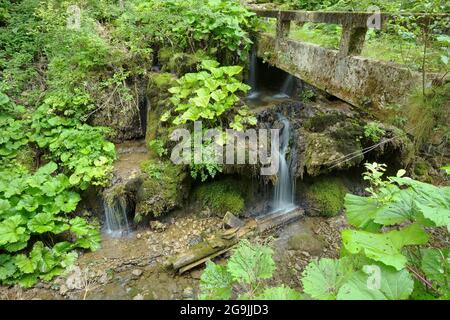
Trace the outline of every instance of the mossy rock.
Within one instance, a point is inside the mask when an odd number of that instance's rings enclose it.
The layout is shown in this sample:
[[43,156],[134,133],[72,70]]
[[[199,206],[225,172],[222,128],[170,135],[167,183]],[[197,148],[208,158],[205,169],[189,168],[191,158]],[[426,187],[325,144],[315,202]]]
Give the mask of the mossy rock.
[[[364,157],[362,153],[362,147],[360,142],[355,139],[349,139],[337,140],[332,137],[330,133],[305,133],[306,139],[306,143],[304,159],[304,163],[307,173],[311,176],[317,176],[321,174],[330,172],[334,168],[330,168],[333,164],[335,169],[345,169],[357,166],[363,161]],[[340,161],[347,154],[355,155],[346,161]]]
[[198,66],[202,60],[207,59],[207,57],[205,53],[201,51],[197,51],[196,53],[192,54],[183,52],[179,52],[175,51],[171,48],[161,48],[158,53],[158,58],[164,72],[170,72],[175,74],[181,76],[187,73],[198,72]]
[[147,144],[152,140],[159,138],[168,139],[168,127],[161,124],[160,118],[163,113],[171,108],[171,103],[169,102],[170,94],[167,90],[175,84],[176,78],[172,73],[151,73],[148,77],[147,97],[148,99],[147,121],[146,134],[146,140]]
[[312,215],[318,215],[328,217],[332,217],[337,215],[344,209],[344,198],[348,190],[341,180],[337,178],[330,177],[328,178],[319,178],[310,185],[306,187],[305,193],[305,197],[308,205],[312,210],[314,214]]
[[156,160],[150,160],[143,163],[141,167],[144,173],[142,176],[142,183],[137,193],[136,202],[136,220],[139,220],[146,216],[152,216],[157,217],[169,212],[176,208],[181,206],[188,191],[189,187],[187,176],[184,166],[175,165],[168,161],[164,162]]
[[288,240],[288,246],[289,250],[305,251],[313,255],[318,255],[322,252],[324,245],[323,241],[322,241],[311,233],[298,233],[300,234],[295,234],[291,236]]
[[208,207],[213,213],[221,217],[223,217],[228,211],[238,216],[242,213],[245,207],[245,201],[243,195],[238,189],[235,181],[229,179],[210,182],[198,186],[194,192],[194,198],[197,203],[204,208]]
[[28,145],[24,145],[21,149],[18,150],[16,157],[17,162],[21,165],[23,166],[30,171],[34,171],[36,168],[36,161],[37,156],[36,152],[33,148]]
[[339,122],[344,121],[346,117],[344,114],[340,113],[318,113],[311,118],[306,121],[304,125],[305,129],[306,129],[313,132],[322,132],[328,128],[329,127],[334,125]]

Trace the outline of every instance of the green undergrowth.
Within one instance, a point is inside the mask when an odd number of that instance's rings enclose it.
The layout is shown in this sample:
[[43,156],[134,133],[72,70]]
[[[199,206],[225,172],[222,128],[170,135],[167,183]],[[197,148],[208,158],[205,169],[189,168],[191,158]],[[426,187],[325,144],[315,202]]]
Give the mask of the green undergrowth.
[[204,208],[208,207],[213,213],[219,216],[224,216],[228,211],[236,215],[241,214],[245,206],[245,201],[241,192],[236,188],[235,181],[229,179],[224,180],[219,180],[201,184],[194,190],[193,195],[194,199]]
[[342,212],[344,205],[344,198],[347,192],[347,189],[341,180],[337,178],[328,177],[326,178],[318,178],[310,185],[306,187],[305,197],[312,210],[322,216],[328,217],[332,217]]

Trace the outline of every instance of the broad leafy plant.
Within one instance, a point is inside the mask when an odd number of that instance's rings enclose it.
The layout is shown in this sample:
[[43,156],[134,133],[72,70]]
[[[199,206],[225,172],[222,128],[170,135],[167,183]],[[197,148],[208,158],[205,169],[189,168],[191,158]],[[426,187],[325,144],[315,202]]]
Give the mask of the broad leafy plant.
[[406,171],[402,170],[395,176],[383,181],[384,165],[370,164],[364,177],[371,182],[371,186],[367,191],[372,195],[365,197],[348,194],[345,199],[346,212],[348,221],[355,229],[342,231],[343,254],[340,260],[323,259],[311,263],[304,272],[302,282],[306,293],[316,299],[379,299],[436,298],[449,299],[449,250],[445,248],[428,248],[429,237],[426,228],[445,228],[450,231],[450,187],[438,187],[403,177]]
[[[68,177],[63,174],[56,174],[58,166],[55,162],[50,162],[33,173],[28,172],[25,168],[13,163],[8,165],[3,163],[0,172],[0,258],[2,262],[0,268],[0,283],[7,284],[17,283],[26,287],[32,286],[38,279],[49,280],[60,273],[77,258],[73,249],[80,248],[96,250],[99,246],[100,236],[98,230],[81,217],[70,218],[68,214],[74,211],[80,199],[79,194],[71,190],[71,185]],[[73,241],[60,241],[62,235],[72,235]]]
[[206,268],[201,277],[200,284],[200,299],[211,300],[209,299],[226,300],[233,298],[244,299],[258,299],[277,300],[281,299],[292,300],[300,298],[300,293],[288,287],[283,286],[275,287],[267,287],[266,281],[272,277],[276,267],[273,258],[273,250],[269,247],[252,244],[247,240],[242,240],[236,248],[225,266],[220,265],[212,262],[208,262]]
[[[168,90],[172,94],[171,103],[175,106],[174,110],[175,116],[173,123],[177,125],[199,120],[203,120],[212,126],[219,123],[220,117],[226,112],[235,107],[240,100],[238,94],[247,92],[251,87],[243,83],[236,78],[244,69],[240,66],[221,66],[217,61],[211,60],[204,60],[201,64],[202,70],[197,73],[189,73],[185,75],[177,81],[178,85]],[[242,128],[243,123],[256,124],[256,119],[242,111],[235,116],[232,127]],[[167,120],[170,116],[170,111],[163,115],[162,120]]]

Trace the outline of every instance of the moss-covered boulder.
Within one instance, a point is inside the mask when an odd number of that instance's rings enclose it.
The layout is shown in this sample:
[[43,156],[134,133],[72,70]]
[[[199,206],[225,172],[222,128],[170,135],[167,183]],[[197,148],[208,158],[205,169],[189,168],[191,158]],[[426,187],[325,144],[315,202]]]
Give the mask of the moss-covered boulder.
[[228,212],[238,216],[242,213],[245,207],[245,201],[242,193],[232,179],[215,181],[203,184],[197,187],[194,192],[194,201],[202,208],[208,208],[215,214],[222,217]]
[[198,72],[197,68],[201,61],[208,58],[203,51],[198,51],[193,54],[182,52],[178,52],[173,50],[173,48],[169,48],[165,47],[160,49],[158,53],[158,59],[163,71],[173,73],[179,76],[192,72]]
[[188,192],[189,187],[188,176],[183,166],[175,165],[168,161],[164,162],[156,160],[149,160],[140,165],[143,172],[141,177],[142,182],[137,192],[136,201],[136,220],[139,220],[146,216],[158,217],[176,208],[181,206]]
[[333,217],[340,213],[344,207],[344,198],[348,190],[340,179],[332,177],[324,177],[318,179],[311,184],[306,186],[304,192],[304,196],[307,204],[308,210],[311,215],[318,215],[328,217]]

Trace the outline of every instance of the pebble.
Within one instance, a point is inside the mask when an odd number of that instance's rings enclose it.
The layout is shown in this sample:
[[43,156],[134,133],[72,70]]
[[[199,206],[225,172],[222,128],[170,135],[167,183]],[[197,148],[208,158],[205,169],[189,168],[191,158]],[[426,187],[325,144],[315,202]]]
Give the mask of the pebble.
[[183,291],[182,295],[184,299],[185,298],[193,298],[194,294],[194,290],[190,287],[186,287]]
[[143,273],[143,271],[139,269],[135,269],[132,271],[132,275],[138,277],[142,275]]
[[62,284],[64,285],[61,285],[59,289],[59,293],[62,295],[66,295],[67,291],[68,293],[68,287],[67,289],[66,285]]
[[139,294],[137,294],[134,298],[133,296],[133,300],[144,300],[144,299],[143,295]]

